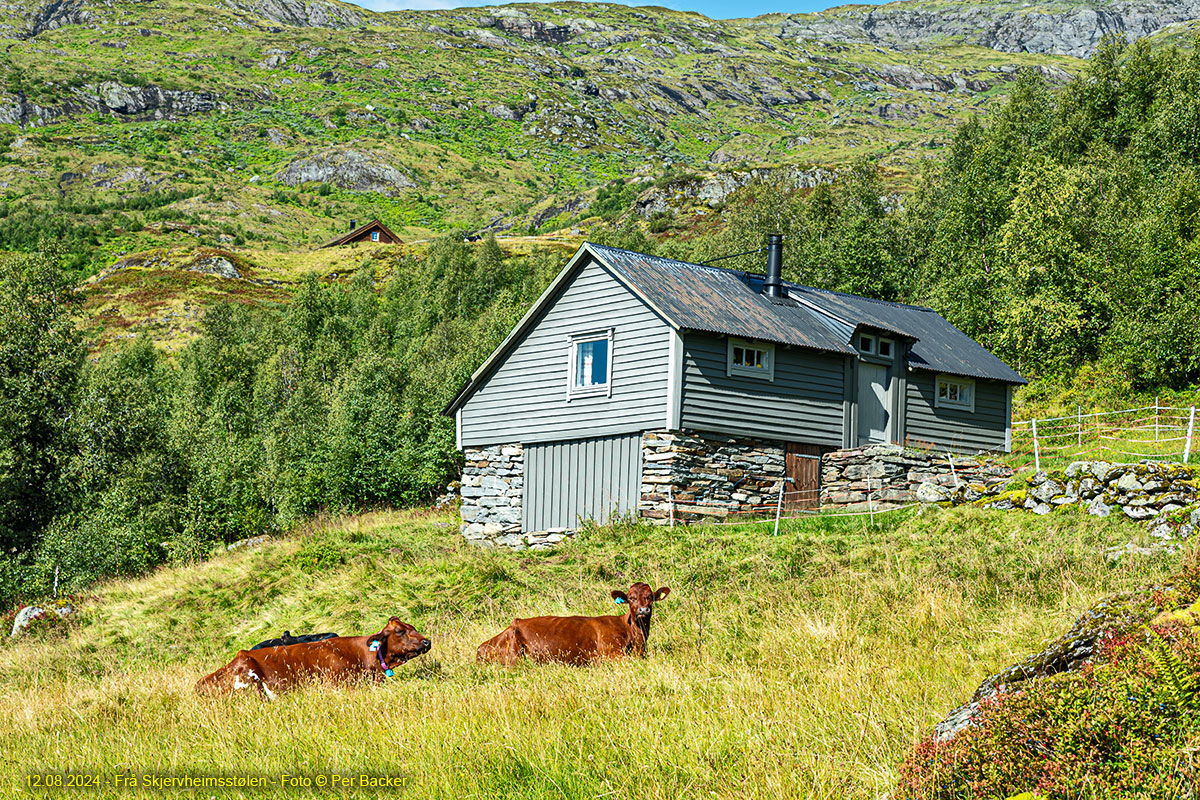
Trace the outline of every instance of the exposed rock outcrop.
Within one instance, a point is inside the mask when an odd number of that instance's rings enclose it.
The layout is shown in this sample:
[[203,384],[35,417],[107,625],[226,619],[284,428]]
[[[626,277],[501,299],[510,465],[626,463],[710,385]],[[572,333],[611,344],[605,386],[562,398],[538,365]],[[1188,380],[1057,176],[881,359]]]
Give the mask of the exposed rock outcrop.
[[375,192],[390,197],[417,186],[411,178],[390,164],[383,155],[373,151],[349,149],[335,149],[304,156],[291,162],[275,177],[282,183],[293,186],[311,182],[328,184],[350,191]]
[[1004,52],[1055,54],[1083,57],[1091,56],[1104,34],[1120,34],[1131,42],[1171,25],[1200,17],[1200,0],[1103,0],[1093,3],[1063,3],[1038,8],[1015,0],[982,4],[935,2],[896,2],[881,6],[847,6],[820,13],[793,15],[783,21],[778,35],[786,39],[862,42],[904,50],[939,40],[959,40]]
[[655,214],[680,210],[689,206],[702,205],[715,208],[723,204],[734,192],[756,180],[778,179],[791,188],[811,188],[820,183],[831,183],[836,173],[824,168],[803,169],[792,167],[778,168],[759,168],[742,171],[728,171],[706,176],[675,181],[663,186],[654,186],[643,192],[636,202],[635,209],[637,214],[647,219]]
[[329,0],[225,0],[225,6],[277,23],[299,27],[330,28],[346,28],[364,24],[366,12],[353,6]]
[[166,89],[153,85],[141,86],[127,86],[114,81],[106,81],[98,84],[89,84],[72,90],[67,100],[56,106],[45,106],[30,102],[23,93],[0,98],[0,124],[11,124],[26,127],[50,124],[62,118],[87,113],[98,113],[121,117],[131,120],[152,119],[169,119],[228,109],[217,94],[206,92],[195,92]]

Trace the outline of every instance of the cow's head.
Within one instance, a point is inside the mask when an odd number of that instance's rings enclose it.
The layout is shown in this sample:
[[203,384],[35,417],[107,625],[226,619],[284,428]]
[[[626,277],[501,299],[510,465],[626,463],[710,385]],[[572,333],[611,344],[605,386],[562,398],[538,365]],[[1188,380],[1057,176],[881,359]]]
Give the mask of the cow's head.
[[652,613],[654,602],[663,600],[670,592],[669,587],[663,587],[655,591],[646,583],[636,583],[629,588],[628,593],[618,590],[613,590],[611,594],[615,602],[619,605],[628,605],[629,612],[636,621],[644,621],[648,623]]
[[403,663],[429,651],[431,647],[431,641],[417,631],[415,627],[392,616],[383,630],[369,638],[368,643],[378,654],[381,660],[392,666]]

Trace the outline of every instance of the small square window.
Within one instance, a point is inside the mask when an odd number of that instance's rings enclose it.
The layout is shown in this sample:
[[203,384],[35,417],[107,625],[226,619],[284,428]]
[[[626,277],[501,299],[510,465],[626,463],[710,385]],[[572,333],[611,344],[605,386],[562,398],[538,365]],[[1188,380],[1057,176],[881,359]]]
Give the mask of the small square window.
[[864,334],[860,336],[858,349],[864,354],[875,354],[876,350],[875,348],[876,340],[874,336]]
[[600,394],[610,394],[611,382],[612,329],[606,332],[572,337],[570,344],[570,377],[567,398]]
[[375,242],[379,242],[380,235],[378,231],[371,231],[371,241]]
[[879,356],[885,358],[892,358],[892,348],[893,342],[889,339],[879,339],[877,344]]
[[955,408],[974,412],[974,380],[950,376],[938,376],[936,380],[936,388],[935,407]]
[[774,369],[773,359],[774,353],[774,345],[763,343],[745,341],[730,338],[729,342],[727,365],[727,376],[743,375],[772,381]]

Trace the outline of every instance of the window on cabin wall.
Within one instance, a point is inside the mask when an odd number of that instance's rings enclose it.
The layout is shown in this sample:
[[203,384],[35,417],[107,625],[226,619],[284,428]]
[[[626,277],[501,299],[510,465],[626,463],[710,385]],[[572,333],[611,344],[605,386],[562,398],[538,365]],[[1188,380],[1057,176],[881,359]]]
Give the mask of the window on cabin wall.
[[613,330],[609,329],[605,331],[578,335],[571,337],[569,349],[569,371],[568,398],[601,395],[611,396],[611,386]]
[[974,393],[975,385],[973,380],[954,376],[938,375],[936,381],[935,407],[942,407],[958,409],[974,412]]
[[745,376],[772,381],[774,376],[774,364],[775,354],[774,345],[733,338],[728,339],[727,352],[727,376]]
[[371,231],[371,241],[376,242],[380,241],[380,235],[378,231]]

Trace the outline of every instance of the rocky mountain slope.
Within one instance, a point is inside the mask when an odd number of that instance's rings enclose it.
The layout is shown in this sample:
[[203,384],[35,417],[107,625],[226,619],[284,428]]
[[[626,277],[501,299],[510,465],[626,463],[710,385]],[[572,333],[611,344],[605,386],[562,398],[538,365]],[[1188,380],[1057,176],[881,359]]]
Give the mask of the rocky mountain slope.
[[898,49],[935,45],[955,41],[986,47],[1003,52],[1053,54],[1087,57],[1092,54],[1104,34],[1117,34],[1131,42],[1147,36],[1167,34],[1172,28],[1200,18],[1200,0],[1054,0],[1044,3],[1032,3],[1025,0],[1000,0],[984,3],[912,0],[877,6],[845,6],[820,13],[789,16],[782,24],[780,36],[801,41],[814,39],[869,44]]
[[[944,142],[952,126],[1001,97],[1021,67],[1033,67],[1062,84],[1105,30],[1120,30],[1134,38],[1188,16],[1200,0],[1018,6],[1005,0],[971,5],[920,0],[879,7],[846,7],[819,14],[722,21],[665,9],[577,3],[378,14],[334,0],[50,0],[8,0],[0,6],[0,157],[0,239],[8,249],[29,248],[48,227],[95,269],[131,251],[184,244],[307,249],[342,231],[350,218],[382,217],[407,238],[453,227],[556,228],[586,215],[596,188],[612,180],[729,172],[712,186],[738,186],[753,169],[783,167],[811,176],[861,156],[879,156],[899,182]],[[662,205],[654,199],[639,206],[646,214]],[[1069,31],[1055,20],[1076,19]],[[1059,31],[1052,42],[1038,31]]]

